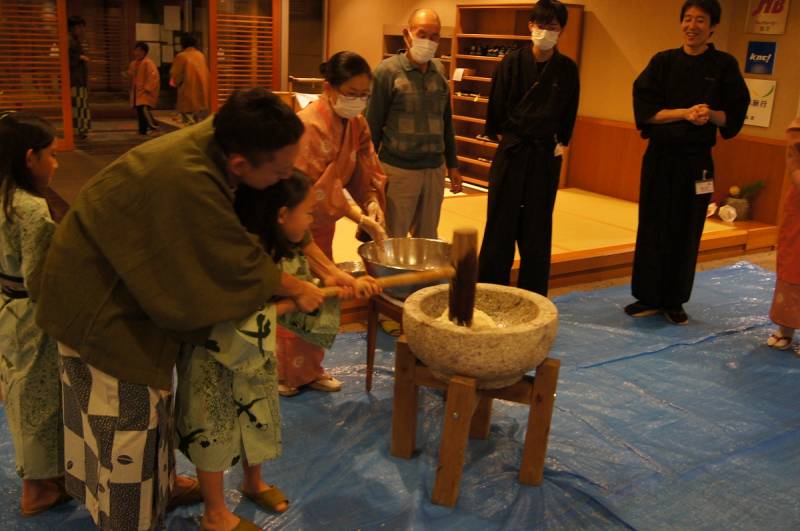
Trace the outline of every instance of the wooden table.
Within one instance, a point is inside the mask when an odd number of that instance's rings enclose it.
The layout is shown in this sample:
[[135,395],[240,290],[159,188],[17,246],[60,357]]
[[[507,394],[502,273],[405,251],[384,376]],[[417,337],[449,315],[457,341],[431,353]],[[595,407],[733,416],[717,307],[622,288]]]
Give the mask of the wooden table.
[[420,386],[447,390],[444,424],[440,446],[439,461],[432,497],[433,504],[454,507],[457,501],[468,438],[487,439],[490,430],[492,401],[496,398],[530,406],[519,476],[520,483],[539,486],[543,478],[545,458],[560,365],[560,360],[547,358],[536,369],[536,377],[524,376],[522,380],[505,388],[489,390],[477,389],[475,378],[453,375],[448,383],[435,378],[424,364],[413,355],[404,337],[397,340],[391,448],[391,455],[407,459],[411,458],[415,448],[418,404],[418,390]]

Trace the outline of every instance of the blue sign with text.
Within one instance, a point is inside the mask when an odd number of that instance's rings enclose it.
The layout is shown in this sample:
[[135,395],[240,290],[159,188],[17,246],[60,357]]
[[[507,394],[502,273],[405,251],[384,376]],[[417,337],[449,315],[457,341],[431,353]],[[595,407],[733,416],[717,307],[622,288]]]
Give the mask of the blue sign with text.
[[776,48],[777,42],[760,42],[750,41],[748,47],[745,70],[746,73],[768,75],[772,74],[775,62]]

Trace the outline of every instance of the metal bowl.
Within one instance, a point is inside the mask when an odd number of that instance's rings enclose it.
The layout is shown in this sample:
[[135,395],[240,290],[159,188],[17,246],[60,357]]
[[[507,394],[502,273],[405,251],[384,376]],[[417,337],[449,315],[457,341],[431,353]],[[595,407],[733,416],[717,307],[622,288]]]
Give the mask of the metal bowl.
[[364,263],[361,261],[348,261],[337,263],[336,266],[341,270],[357,278],[366,274]]
[[[368,273],[375,278],[381,278],[402,273],[428,270],[450,265],[451,244],[441,240],[418,238],[388,238],[380,246],[375,242],[364,243],[358,249],[358,253],[363,260]],[[429,286],[446,282],[447,281],[435,281],[385,289],[384,293],[397,299],[404,300],[411,294],[418,290]]]

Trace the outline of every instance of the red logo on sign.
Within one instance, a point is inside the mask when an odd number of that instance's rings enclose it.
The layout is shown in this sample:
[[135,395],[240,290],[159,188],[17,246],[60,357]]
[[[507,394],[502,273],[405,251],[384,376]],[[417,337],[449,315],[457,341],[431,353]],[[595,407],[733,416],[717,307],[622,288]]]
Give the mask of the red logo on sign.
[[755,16],[759,14],[777,14],[782,12],[785,6],[786,2],[785,0],[761,0],[758,5],[758,6],[751,14],[751,16]]

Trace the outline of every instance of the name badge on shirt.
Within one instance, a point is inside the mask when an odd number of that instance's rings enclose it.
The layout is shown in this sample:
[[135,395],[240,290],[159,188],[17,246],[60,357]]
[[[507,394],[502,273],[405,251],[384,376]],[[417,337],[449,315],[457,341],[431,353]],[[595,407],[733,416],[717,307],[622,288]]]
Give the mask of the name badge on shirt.
[[713,179],[703,179],[695,181],[695,187],[696,195],[701,195],[710,194],[714,193],[714,183]]

